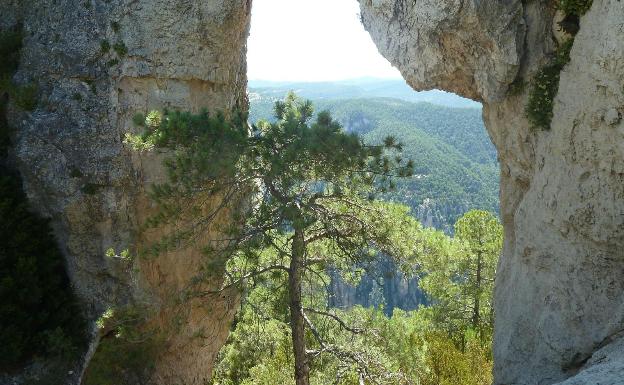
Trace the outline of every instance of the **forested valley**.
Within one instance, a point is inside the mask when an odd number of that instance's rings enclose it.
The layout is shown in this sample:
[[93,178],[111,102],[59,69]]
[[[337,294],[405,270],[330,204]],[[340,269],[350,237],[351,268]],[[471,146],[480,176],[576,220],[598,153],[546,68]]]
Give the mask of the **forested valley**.
[[[401,214],[390,216],[396,220],[405,216],[419,220],[405,221],[395,230],[401,234],[392,241],[403,243],[400,248],[405,255],[395,258],[381,251],[371,258],[342,261],[338,265],[326,264],[305,279],[302,286],[311,384],[491,384],[493,311],[492,294],[496,265],[502,244],[502,228],[497,218],[498,184],[496,155],[483,126],[479,108],[453,95],[429,95],[432,103],[404,100],[416,93],[402,93],[395,85],[387,83],[370,92],[373,97],[362,97],[367,90],[338,84],[330,88],[332,99],[327,98],[312,84],[296,84],[297,93],[312,98],[315,112],[327,110],[346,132],[359,134],[366,143],[381,143],[390,135],[401,144],[401,156],[413,161],[413,172],[374,197],[395,206]],[[294,360],[286,280],[277,273],[269,279],[256,277],[246,284],[241,313],[237,317],[227,344],[220,352],[212,383],[216,385],[253,384],[300,384],[293,377]],[[250,88],[250,122],[279,120],[274,114],[274,104],[287,90],[288,84],[271,87]],[[400,98],[383,97],[389,94]]]

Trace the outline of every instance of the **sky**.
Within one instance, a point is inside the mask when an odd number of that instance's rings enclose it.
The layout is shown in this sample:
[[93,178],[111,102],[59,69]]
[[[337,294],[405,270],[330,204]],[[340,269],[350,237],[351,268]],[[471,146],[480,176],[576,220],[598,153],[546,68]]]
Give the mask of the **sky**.
[[359,6],[356,0],[254,0],[252,7],[251,28],[248,43],[248,76],[250,80],[294,81],[331,81],[366,77],[389,78],[400,78],[400,74],[378,51],[371,38],[359,21]]

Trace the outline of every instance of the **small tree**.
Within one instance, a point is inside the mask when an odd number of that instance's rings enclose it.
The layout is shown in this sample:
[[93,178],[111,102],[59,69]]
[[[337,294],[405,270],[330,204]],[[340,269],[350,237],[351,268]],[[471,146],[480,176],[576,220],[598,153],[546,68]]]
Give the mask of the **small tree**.
[[422,252],[422,269],[426,274],[421,283],[423,288],[434,300],[433,307],[438,323],[446,325],[447,330],[464,344],[465,332],[470,329],[477,333],[483,343],[492,331],[494,319],[492,296],[497,263],[502,247],[503,234],[500,222],[492,213],[481,210],[471,210],[462,216],[455,224],[455,238],[451,239],[438,232],[431,231],[423,245],[432,245],[429,249]]
[[[136,148],[172,148],[175,154],[165,162],[170,181],[154,187],[152,196],[158,204],[158,212],[147,222],[148,226],[167,226],[177,229],[150,250],[155,253],[201,239],[203,249],[209,258],[198,274],[198,278],[187,294],[191,296],[213,295],[200,285],[208,277],[224,271],[226,278],[222,288],[255,284],[265,279],[284,283],[288,288],[287,299],[295,365],[294,372],[297,385],[309,385],[310,360],[324,351],[360,364],[354,356],[344,355],[338,347],[327,345],[307,314],[315,314],[336,322],[342,322],[334,313],[303,306],[302,280],[321,273],[328,264],[341,267],[367,263],[383,252],[391,256],[410,255],[414,246],[408,230],[420,228],[406,208],[374,200],[375,194],[393,187],[393,177],[410,176],[413,165],[400,158],[401,146],[390,136],[380,145],[367,145],[355,134],[345,133],[328,112],[320,112],[312,124],[313,109],[310,101],[302,101],[291,92],[284,101],[275,103],[275,122],[262,121],[249,129],[244,115],[236,113],[230,120],[221,115],[211,116],[206,112],[197,115],[177,112],[147,115],[147,132],[141,137],[128,136],[128,141]],[[227,212],[232,219],[231,223],[206,237],[206,230],[222,212]],[[316,341],[318,350],[306,350],[306,335]]]

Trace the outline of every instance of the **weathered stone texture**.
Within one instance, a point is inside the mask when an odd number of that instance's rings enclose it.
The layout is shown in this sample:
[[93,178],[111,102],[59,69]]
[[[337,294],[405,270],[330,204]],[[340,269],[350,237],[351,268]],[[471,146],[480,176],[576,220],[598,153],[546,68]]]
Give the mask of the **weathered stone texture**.
[[503,96],[507,85],[513,81],[520,64],[524,35],[521,1],[474,1],[452,0],[447,1],[431,0],[414,1],[400,0],[360,0],[363,24],[373,37],[381,53],[400,70],[407,82],[416,89],[438,88],[448,90],[474,99],[497,100]]
[[614,384],[624,382],[623,344],[609,341],[624,328],[624,145],[624,3],[616,0],[594,0],[592,8],[580,19],[580,28],[571,53],[571,61],[562,71],[551,130],[532,129],[524,113],[530,86],[515,95],[506,90],[516,78],[530,84],[533,75],[556,48],[553,21],[556,15],[552,2],[490,1],[451,1],[360,0],[364,24],[383,54],[400,69],[408,82],[417,89],[440,87],[484,102],[484,119],[490,135],[498,150],[501,167],[501,212],[506,238],[496,284],[495,383],[526,385],[557,383],[569,378],[564,384]]
[[72,283],[87,306],[90,317],[95,318],[106,308],[135,301],[147,302],[157,314],[158,322],[166,328],[174,317],[187,316],[159,355],[152,382],[166,384],[202,384],[209,376],[216,353],[225,340],[236,302],[236,297],[192,301],[180,307],[171,307],[172,299],[193,276],[203,256],[195,250],[138,262],[131,268],[125,267],[104,256],[107,248],[135,250],[138,245],[137,226],[152,208],[144,195],[150,183],[163,177],[158,157],[132,154],[122,143],[124,134],[135,129],[131,122],[133,114],[155,108],[227,110],[237,106],[246,108],[246,48],[251,2],[247,0],[135,0],[7,1],[0,3],[0,28],[22,23],[25,34],[20,67],[14,79],[20,83],[35,82],[40,90],[38,107],[30,113],[11,108],[10,120],[15,129],[13,158],[24,179],[24,188],[35,208],[50,219],[66,256]]

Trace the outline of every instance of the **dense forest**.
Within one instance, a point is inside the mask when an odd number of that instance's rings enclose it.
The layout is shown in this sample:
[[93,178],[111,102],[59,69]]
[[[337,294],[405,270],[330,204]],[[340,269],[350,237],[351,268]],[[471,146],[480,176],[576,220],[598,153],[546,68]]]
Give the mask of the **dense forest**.
[[[314,306],[325,310],[310,315],[310,325],[316,325],[308,340],[311,347],[321,343],[321,351],[312,358],[310,383],[317,385],[331,384],[352,385],[370,384],[469,385],[491,385],[493,312],[492,293],[496,265],[502,243],[502,226],[492,214],[484,211],[472,210],[459,219],[455,226],[455,237],[450,237],[438,230],[410,227],[403,229],[413,239],[417,239],[417,266],[408,274],[421,276],[420,285],[431,303],[412,311],[394,310],[391,317],[384,313],[382,304],[377,307],[355,306],[343,309],[332,307],[325,296],[327,276],[319,273],[316,279],[306,281],[306,308]],[[295,384],[292,375],[293,358],[288,325],[289,317],[284,302],[287,292],[284,286],[271,280],[250,287],[226,345],[220,352],[212,385],[252,385]]]

